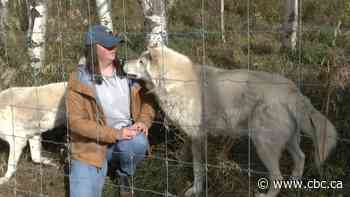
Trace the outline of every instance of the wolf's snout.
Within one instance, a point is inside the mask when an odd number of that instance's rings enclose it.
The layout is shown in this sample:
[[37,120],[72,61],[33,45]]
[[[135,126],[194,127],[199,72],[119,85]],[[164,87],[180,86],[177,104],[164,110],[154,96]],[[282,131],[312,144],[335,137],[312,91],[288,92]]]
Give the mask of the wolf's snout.
[[126,64],[123,68],[124,72],[129,76],[135,76],[136,77],[137,76],[136,69],[134,69],[127,65]]
[[123,67],[123,71],[127,74],[128,77],[138,79],[136,78],[140,78],[140,73],[138,72],[140,72],[137,66],[134,61],[128,61],[130,62],[126,62]]

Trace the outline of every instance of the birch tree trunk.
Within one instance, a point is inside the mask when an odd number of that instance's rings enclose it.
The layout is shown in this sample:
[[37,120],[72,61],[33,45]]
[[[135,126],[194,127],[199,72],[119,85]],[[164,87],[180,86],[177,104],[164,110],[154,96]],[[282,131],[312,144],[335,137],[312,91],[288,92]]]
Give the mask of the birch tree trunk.
[[99,18],[100,24],[105,26],[111,30],[113,33],[113,26],[111,14],[111,0],[96,0],[96,5],[97,11]]
[[44,62],[45,58],[45,39],[47,20],[48,12],[47,7],[48,1],[46,0],[34,0],[29,6],[29,8],[30,16],[28,33],[27,33],[29,44],[28,52],[31,59],[31,66],[35,69],[40,69],[42,66]]
[[138,0],[143,10],[143,14],[145,18],[145,30],[147,34],[146,38],[148,47],[159,46],[167,43],[167,24],[165,10],[165,0]]
[[295,50],[297,42],[298,19],[298,0],[285,0],[285,13],[284,20],[283,29],[282,46],[285,48],[289,48],[293,50]]
[[221,0],[221,7],[220,11],[221,15],[221,34],[223,43],[227,42],[226,41],[225,36],[225,29],[224,14],[224,0]]
[[7,18],[8,10],[7,10],[8,8],[7,3],[8,5],[8,0],[1,0],[0,9],[0,43],[4,44],[5,43],[6,35]]

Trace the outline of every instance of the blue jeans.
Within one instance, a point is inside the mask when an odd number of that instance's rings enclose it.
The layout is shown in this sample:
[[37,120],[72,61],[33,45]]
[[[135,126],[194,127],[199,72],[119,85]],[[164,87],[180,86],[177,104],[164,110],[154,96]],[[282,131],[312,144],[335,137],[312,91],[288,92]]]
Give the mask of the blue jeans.
[[146,151],[147,151],[149,145],[148,144],[148,140],[144,133],[140,133],[140,134],[134,137],[133,139],[129,140],[121,140],[109,147],[107,154],[107,160],[111,162],[118,162],[118,164],[117,173],[121,176],[131,176],[135,174],[137,164],[144,159]]
[[98,168],[95,166],[84,163],[78,160],[72,160],[69,179],[70,183],[70,197],[99,197],[102,195],[102,191],[105,180],[105,177],[107,173],[107,165],[108,161],[113,162],[119,162],[117,171],[120,176],[131,176],[135,174],[137,164],[144,159],[146,151],[148,147],[148,140],[146,136],[142,133],[141,133],[130,140],[122,140],[110,146],[107,151],[107,156],[106,160],[103,165],[102,168]]
[[102,196],[102,191],[105,180],[105,177],[107,173],[107,161],[104,162],[102,168],[98,168],[92,165],[84,163],[78,160],[71,160],[71,166],[69,178],[70,184],[70,197],[98,197]]

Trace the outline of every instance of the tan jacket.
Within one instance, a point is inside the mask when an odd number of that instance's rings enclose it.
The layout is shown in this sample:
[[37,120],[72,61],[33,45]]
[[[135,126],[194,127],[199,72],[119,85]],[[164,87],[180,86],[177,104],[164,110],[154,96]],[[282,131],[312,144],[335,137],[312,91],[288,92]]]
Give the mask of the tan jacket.
[[[100,168],[106,158],[107,145],[117,142],[117,129],[111,128],[106,126],[106,122],[101,105],[97,103],[95,91],[90,86],[83,83],[78,79],[78,72],[73,72],[70,76],[68,83],[67,101],[68,119],[69,123],[68,125],[70,133],[71,151],[71,157]],[[130,94],[131,98],[131,116],[135,122],[142,122],[146,124],[148,128],[151,126],[155,113],[150,100],[144,93],[143,88],[136,83],[131,88]]]

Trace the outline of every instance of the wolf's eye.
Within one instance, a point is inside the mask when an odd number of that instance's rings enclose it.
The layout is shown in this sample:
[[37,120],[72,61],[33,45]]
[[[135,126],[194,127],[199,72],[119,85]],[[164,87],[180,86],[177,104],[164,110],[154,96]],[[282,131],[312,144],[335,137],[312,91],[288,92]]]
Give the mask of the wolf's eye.
[[140,64],[144,64],[145,63],[141,60],[140,59]]

